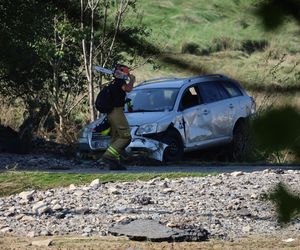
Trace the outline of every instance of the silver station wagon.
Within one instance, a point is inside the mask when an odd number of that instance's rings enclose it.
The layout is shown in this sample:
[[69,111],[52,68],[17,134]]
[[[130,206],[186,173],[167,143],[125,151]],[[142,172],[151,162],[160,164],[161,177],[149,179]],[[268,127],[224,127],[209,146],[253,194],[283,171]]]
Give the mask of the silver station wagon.
[[[229,144],[233,154],[237,157],[242,154],[247,143],[246,136],[247,121],[255,114],[256,105],[253,98],[246,93],[239,83],[223,75],[216,74],[185,78],[162,78],[145,81],[139,84],[127,95],[130,105],[125,105],[125,114],[131,128],[132,141],[125,150],[134,156],[143,155],[161,161],[174,161],[182,159],[184,152],[197,150],[214,146]],[[104,150],[109,146],[110,136],[97,129],[105,124],[107,115],[101,115],[96,121],[88,125],[83,129],[78,143],[80,152],[100,150]]]

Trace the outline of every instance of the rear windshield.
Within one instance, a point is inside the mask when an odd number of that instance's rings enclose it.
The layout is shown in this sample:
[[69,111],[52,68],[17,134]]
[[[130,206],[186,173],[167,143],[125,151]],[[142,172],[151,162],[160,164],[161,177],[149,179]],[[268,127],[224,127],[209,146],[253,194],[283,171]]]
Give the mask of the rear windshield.
[[169,111],[173,110],[175,102],[179,89],[175,88],[169,88],[165,89],[159,88],[154,89],[146,89],[134,90],[127,94],[127,98],[131,99],[130,103],[125,106],[125,112],[150,112]]

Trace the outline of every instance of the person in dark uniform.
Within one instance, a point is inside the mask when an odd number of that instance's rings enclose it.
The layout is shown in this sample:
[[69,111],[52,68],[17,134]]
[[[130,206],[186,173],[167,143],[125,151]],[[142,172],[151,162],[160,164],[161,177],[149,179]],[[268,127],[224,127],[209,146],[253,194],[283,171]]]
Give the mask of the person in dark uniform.
[[[124,153],[124,149],[128,146],[131,140],[130,128],[128,122],[124,113],[124,109],[126,94],[126,92],[130,92],[133,88],[133,84],[135,83],[135,76],[129,73],[129,69],[127,66],[118,64],[115,69],[114,74],[115,79],[112,84],[111,92],[114,106],[113,110],[108,114],[108,120],[111,126],[111,140],[110,145],[107,149],[102,158],[104,165],[109,167],[110,170],[126,170],[126,167],[122,165],[120,161],[121,157]],[[126,79],[130,79],[128,83],[126,83]]]

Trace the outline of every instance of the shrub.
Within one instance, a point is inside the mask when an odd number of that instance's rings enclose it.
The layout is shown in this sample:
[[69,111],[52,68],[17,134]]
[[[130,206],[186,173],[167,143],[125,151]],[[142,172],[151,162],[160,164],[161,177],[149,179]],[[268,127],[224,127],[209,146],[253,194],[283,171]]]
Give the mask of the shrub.
[[250,54],[257,51],[262,51],[266,49],[269,45],[269,42],[266,40],[243,40],[241,46],[241,50],[247,52],[249,54]]
[[186,54],[200,55],[199,54],[199,45],[195,43],[191,42],[186,42],[182,44],[181,49],[181,53]]

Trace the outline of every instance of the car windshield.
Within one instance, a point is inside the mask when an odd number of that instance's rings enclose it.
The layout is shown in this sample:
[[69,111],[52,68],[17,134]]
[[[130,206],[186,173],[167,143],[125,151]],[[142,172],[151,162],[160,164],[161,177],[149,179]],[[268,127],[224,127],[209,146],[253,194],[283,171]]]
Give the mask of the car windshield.
[[127,94],[127,98],[131,99],[131,101],[125,105],[125,112],[151,112],[170,111],[173,109],[175,102],[179,89],[175,88],[169,88],[165,89],[159,88],[154,89],[142,89],[134,90]]

